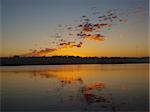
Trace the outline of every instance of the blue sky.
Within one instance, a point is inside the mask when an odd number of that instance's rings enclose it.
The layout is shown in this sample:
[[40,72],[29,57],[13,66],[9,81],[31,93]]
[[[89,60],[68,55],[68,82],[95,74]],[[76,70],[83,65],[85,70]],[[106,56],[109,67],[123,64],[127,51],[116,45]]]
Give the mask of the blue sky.
[[[113,38],[111,42],[105,43],[100,49],[103,47],[109,47],[110,44],[115,46],[117,42],[122,44],[121,40],[116,38],[117,33],[117,29],[124,29],[128,32],[126,42],[125,44],[129,43],[130,48],[136,46],[133,42],[137,41],[137,43],[140,42],[139,48],[143,50],[146,49],[147,51],[148,44],[147,46],[148,32],[148,0],[1,0],[2,8],[2,45],[2,51],[1,55],[7,56],[26,52],[30,49],[37,49],[37,47],[47,48],[48,47],[54,47],[48,43],[48,42],[54,39],[54,35],[57,29],[58,24],[74,24],[75,20],[79,20],[83,15],[93,16],[91,14],[91,7],[95,7],[102,13],[109,9],[117,9],[120,11],[134,10],[138,5],[142,5],[144,8],[144,13],[131,14],[131,15],[127,17],[129,21],[128,25],[120,26],[119,25],[115,26],[113,30],[108,34],[108,37]],[[96,52],[101,45],[95,45]],[[89,43],[89,45],[93,45],[93,43]]]

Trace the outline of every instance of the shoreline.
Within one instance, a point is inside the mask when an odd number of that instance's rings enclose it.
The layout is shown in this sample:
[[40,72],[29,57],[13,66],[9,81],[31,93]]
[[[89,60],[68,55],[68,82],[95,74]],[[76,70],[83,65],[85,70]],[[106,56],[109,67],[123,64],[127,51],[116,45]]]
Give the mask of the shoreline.
[[110,65],[108,64],[117,65],[121,64],[119,65],[126,64],[149,64],[150,62],[142,62],[140,63],[80,63],[76,64],[78,63],[74,63],[66,64],[68,63],[64,64],[26,64],[22,65],[24,64],[20,65],[22,64],[18,65],[20,64],[16,65],[0,65],[0,67],[7,67],[11,66],[9,67],[14,66],[40,66],[44,65],[42,66],[53,65]]
[[82,64],[137,64],[148,63],[150,62],[149,60],[150,58],[148,57],[143,57],[139,58],[135,57],[99,57],[101,58],[97,57],[83,57],[67,56],[55,56],[51,57],[8,57],[0,58],[0,66],[20,66],[35,65],[33,66],[40,65],[71,65],[75,64],[73,65]]

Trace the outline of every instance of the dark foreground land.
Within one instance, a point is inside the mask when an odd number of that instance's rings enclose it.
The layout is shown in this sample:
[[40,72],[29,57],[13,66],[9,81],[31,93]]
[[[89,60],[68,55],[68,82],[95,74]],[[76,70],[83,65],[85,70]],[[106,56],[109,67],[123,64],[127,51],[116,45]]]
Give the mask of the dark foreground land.
[[149,57],[143,57],[139,58],[131,57],[99,57],[101,58],[97,57],[82,57],[76,56],[78,57],[74,56],[60,56],[44,57],[22,57],[16,56],[14,57],[6,57],[0,58],[1,63],[0,64],[2,66],[8,66],[25,65],[55,65],[59,64],[57,65],[64,64],[117,64],[134,63],[149,63]]

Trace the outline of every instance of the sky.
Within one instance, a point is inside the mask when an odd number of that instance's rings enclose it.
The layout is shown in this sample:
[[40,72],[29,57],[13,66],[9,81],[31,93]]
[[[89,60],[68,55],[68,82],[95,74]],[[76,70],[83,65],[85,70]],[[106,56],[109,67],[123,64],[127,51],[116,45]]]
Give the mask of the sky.
[[109,56],[134,57],[149,56],[148,43],[148,16],[149,12],[148,4],[148,0],[1,0],[1,7],[0,11],[1,16],[0,21],[1,29],[1,49],[0,56],[12,56],[16,55],[27,56],[48,56],[59,55],[88,56]]

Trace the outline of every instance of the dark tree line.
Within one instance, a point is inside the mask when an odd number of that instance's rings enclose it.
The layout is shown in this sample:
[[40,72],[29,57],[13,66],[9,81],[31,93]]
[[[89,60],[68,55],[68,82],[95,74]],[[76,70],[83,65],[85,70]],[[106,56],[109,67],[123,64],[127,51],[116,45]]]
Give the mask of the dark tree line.
[[116,64],[133,63],[149,63],[149,57],[143,57],[139,58],[133,57],[87,57],[71,56],[60,56],[44,57],[23,57],[15,56],[13,57],[4,57],[0,58],[1,62],[0,65],[2,66],[25,65],[47,65],[64,64]]

